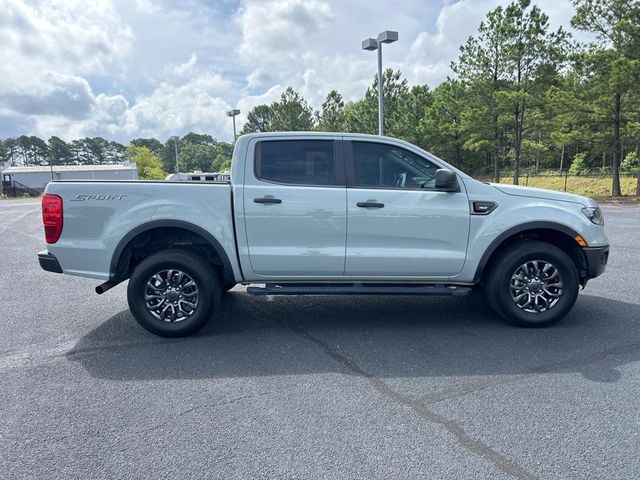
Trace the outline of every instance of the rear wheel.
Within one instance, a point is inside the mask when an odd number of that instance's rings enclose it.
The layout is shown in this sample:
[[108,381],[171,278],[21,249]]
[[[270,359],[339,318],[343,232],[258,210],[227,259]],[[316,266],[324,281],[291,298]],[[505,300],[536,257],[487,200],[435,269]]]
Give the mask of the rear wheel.
[[225,293],[232,289],[236,286],[236,283],[229,283],[222,285],[221,289],[223,293]]
[[538,241],[522,241],[509,246],[501,255],[490,271],[485,286],[487,300],[495,312],[513,324],[526,327],[541,327],[553,324],[562,319],[572,308],[578,295],[579,281],[577,268],[569,256],[559,248],[551,244]]
[[191,252],[176,250],[164,250],[148,257],[136,267],[130,278],[127,293],[129,307],[138,323],[151,332],[164,337],[176,337],[190,335],[204,326],[208,321],[214,308],[220,304],[220,285],[215,271],[197,255]]

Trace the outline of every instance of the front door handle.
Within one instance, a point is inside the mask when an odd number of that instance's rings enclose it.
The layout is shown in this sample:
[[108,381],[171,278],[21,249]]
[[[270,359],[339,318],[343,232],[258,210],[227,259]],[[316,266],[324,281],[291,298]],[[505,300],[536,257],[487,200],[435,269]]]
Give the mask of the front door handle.
[[363,208],[384,208],[384,203],[380,203],[375,201],[368,201],[364,202],[357,202],[356,206]]
[[266,196],[267,197],[254,198],[254,203],[265,204],[278,204],[282,203],[282,200],[277,198]]

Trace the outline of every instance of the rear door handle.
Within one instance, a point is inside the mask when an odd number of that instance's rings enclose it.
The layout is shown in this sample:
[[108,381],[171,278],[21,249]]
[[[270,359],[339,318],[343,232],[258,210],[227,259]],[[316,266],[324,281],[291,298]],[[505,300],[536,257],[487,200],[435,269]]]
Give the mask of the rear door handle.
[[384,208],[384,203],[380,203],[375,201],[368,201],[364,202],[357,202],[356,206],[363,208]]
[[265,204],[278,204],[282,203],[282,200],[277,198],[267,196],[267,197],[254,198],[254,203]]

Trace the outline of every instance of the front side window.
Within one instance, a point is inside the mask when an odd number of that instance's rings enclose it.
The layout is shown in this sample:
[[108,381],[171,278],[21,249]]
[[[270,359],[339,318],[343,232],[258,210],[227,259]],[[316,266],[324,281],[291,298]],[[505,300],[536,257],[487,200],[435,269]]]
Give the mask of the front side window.
[[255,172],[257,179],[288,184],[325,185],[336,185],[335,162],[333,151],[333,140],[285,140],[283,141],[261,141],[256,146]]
[[362,187],[383,188],[430,189],[435,188],[435,179],[436,171],[439,167],[428,160],[411,152],[397,146],[370,142],[352,142],[352,146],[356,185]]

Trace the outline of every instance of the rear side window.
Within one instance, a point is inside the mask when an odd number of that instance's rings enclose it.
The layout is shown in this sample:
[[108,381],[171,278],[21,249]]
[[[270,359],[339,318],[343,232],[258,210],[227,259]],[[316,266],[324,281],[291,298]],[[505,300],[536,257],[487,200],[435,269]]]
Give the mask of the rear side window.
[[285,140],[283,141],[262,141],[256,145],[255,168],[256,177],[262,180],[288,184],[323,185],[336,185],[336,170],[333,145],[333,140]]

